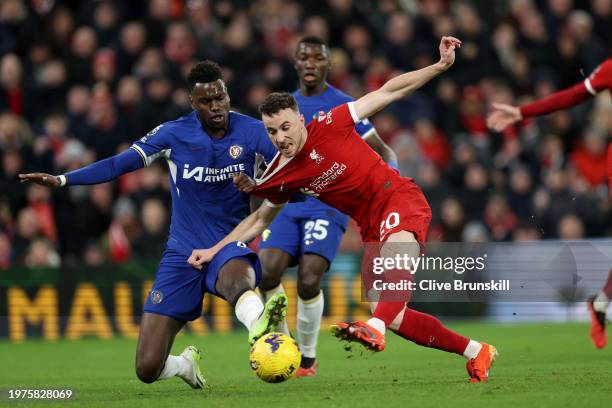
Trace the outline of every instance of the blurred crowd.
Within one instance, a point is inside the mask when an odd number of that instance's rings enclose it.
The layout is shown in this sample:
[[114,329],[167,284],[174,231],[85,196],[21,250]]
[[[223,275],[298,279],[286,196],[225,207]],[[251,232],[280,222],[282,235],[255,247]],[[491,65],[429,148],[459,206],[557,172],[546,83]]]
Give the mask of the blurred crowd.
[[[372,119],[380,135],[398,154],[401,173],[415,178],[428,196],[434,215],[429,239],[437,241],[498,241],[607,236],[612,228],[606,178],[606,148],[612,127],[612,102],[608,92],[574,109],[527,121],[500,134],[487,130],[484,119],[491,102],[523,103],[580,81],[612,53],[612,0],[323,0],[319,1],[247,0],[1,0],[0,11],[0,269],[11,265],[54,266],[83,262],[91,266],[134,259],[158,259],[163,249],[169,221],[168,175],[163,163],[125,176],[113,183],[51,190],[35,185],[20,185],[16,174],[27,172],[63,173],[117,153],[160,123],[190,112],[184,77],[195,62],[209,57],[222,65],[234,109],[257,117],[257,106],[270,90],[295,90],[298,81],[291,62],[297,40],[306,35],[320,36],[330,44],[333,67],[328,82],[355,97],[374,89],[399,72],[416,69],[437,61],[439,37],[450,33],[464,41],[454,67],[405,101],[397,103]],[[342,243],[345,250],[358,249],[360,239],[353,225]]]

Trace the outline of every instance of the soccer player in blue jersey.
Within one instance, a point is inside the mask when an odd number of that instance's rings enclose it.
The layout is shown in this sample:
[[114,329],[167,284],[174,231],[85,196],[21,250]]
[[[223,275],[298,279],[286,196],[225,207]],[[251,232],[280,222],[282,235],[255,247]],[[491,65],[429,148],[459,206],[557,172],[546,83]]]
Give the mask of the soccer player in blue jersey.
[[270,161],[277,150],[270,141],[263,125],[259,120],[230,111],[230,101],[218,64],[205,60],[194,67],[187,78],[193,111],[189,115],[161,124],[120,154],[57,177],[41,173],[19,175],[22,182],[33,182],[50,187],[103,183],[114,179],[125,173],[148,166],[158,158],[164,158],[169,165],[172,202],[172,216],[169,237],[152,289],[147,298],[141,323],[136,355],[136,373],[139,379],[146,383],[178,376],[194,388],[203,388],[205,382],[198,365],[201,356],[197,348],[190,346],[179,356],[169,355],[175,336],[186,323],[201,316],[203,295],[207,292],[225,299],[234,306],[237,317],[248,329],[251,343],[264,334],[274,330],[286,312],[287,298],[283,295],[273,297],[264,304],[253,290],[261,279],[261,270],[257,255],[241,242],[234,242],[227,245],[200,271],[186,263],[194,248],[211,247],[229,233],[250,211],[248,194],[239,192],[233,184],[231,175],[240,171],[253,176],[257,155]]
[[[290,266],[298,266],[297,332],[302,356],[301,366],[295,376],[316,376],[316,347],[324,305],[324,299],[320,286],[321,280],[335,256],[348,222],[348,216],[312,197],[308,197],[305,201],[287,204],[270,226],[262,235],[259,254],[263,269],[263,276],[260,289],[266,299],[284,292],[281,280],[284,271]],[[320,114],[354,99],[327,83],[327,74],[331,67],[328,47],[322,39],[315,37],[305,37],[298,43],[295,58],[295,66],[299,79],[299,89],[293,93],[306,124]],[[382,141],[369,121],[365,119],[356,125],[356,130],[371,147],[387,162],[397,168],[397,159],[395,153]],[[282,322],[279,328],[288,334],[287,323]]]

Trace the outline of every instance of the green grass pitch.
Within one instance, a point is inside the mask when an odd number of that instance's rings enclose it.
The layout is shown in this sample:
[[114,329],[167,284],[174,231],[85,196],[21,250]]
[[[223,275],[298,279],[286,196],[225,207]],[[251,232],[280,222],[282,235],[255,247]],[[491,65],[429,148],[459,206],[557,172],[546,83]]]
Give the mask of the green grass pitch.
[[[379,354],[361,353],[358,345],[350,353],[324,330],[321,334],[319,352],[319,374],[316,378],[294,379],[282,384],[267,384],[256,378],[249,368],[246,332],[239,332],[228,335],[179,336],[172,351],[177,355],[186,345],[195,344],[205,352],[202,367],[211,387],[207,392],[193,390],[177,378],[148,385],[140,384],[133,371],[135,341],[126,339],[46,342],[33,340],[18,344],[0,342],[0,406],[145,407],[239,407],[243,408],[284,406],[289,407],[446,407],[570,407],[609,406],[612,395],[612,347],[597,352],[589,342],[587,324],[553,324],[499,325],[476,323],[452,323],[451,327],[471,337],[488,341],[497,346],[501,354],[492,371],[490,382],[482,384],[468,384],[464,358],[417,346],[389,334],[387,350]],[[70,388],[76,391],[76,402],[8,402],[7,393],[8,388]]]

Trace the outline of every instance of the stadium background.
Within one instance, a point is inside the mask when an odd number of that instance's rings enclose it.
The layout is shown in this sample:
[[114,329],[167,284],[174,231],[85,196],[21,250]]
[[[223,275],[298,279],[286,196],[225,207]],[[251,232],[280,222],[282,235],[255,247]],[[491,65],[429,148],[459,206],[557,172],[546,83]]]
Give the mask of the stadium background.
[[[256,107],[269,91],[295,89],[298,82],[291,63],[296,41],[304,35],[318,35],[330,43],[333,68],[328,82],[356,97],[381,85],[397,72],[420,68],[436,61],[438,37],[451,33],[464,41],[454,67],[417,93],[372,118],[380,135],[398,154],[401,173],[415,178],[429,199],[434,215],[429,239],[436,241],[506,241],[597,238],[609,236],[612,225],[606,180],[606,147],[612,124],[612,102],[607,92],[576,108],[526,122],[499,134],[487,131],[484,118],[491,102],[524,102],[580,81],[611,53],[612,41],[612,0],[417,1],[368,0],[288,1],[213,1],[197,0],[105,1],[3,0],[0,4],[0,310],[0,337],[24,338],[27,332],[74,338],[89,334],[108,338],[114,331],[129,336],[137,334],[132,315],[138,313],[167,237],[169,198],[167,173],[162,164],[127,175],[113,183],[51,191],[36,185],[20,185],[17,173],[38,171],[59,174],[121,151],[154,127],[190,111],[184,78],[194,62],[209,57],[222,65],[234,109],[257,117]],[[356,228],[351,225],[326,282],[328,319],[368,312],[359,301],[358,272],[360,241]],[[207,318],[190,325],[193,331],[230,330],[232,312],[223,301],[206,299]],[[483,314],[487,308],[425,305],[438,314]]]

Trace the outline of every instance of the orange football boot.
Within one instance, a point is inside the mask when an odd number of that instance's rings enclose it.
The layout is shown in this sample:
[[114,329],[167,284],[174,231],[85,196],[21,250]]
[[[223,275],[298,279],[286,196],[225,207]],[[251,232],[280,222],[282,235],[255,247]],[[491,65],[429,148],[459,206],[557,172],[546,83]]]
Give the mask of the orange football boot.
[[607,342],[606,314],[595,310],[593,304],[595,297],[590,297],[587,303],[590,314],[591,319],[590,336],[592,341],[594,345],[597,349],[602,349],[606,346]]
[[495,347],[481,342],[482,347],[476,358],[469,359],[466,365],[467,370],[470,377],[469,381],[474,383],[487,381],[489,376],[489,370],[494,361],[498,358],[499,354]]
[[301,367],[300,366],[296,372],[295,376],[296,378],[301,377],[312,377],[316,376],[317,370],[317,362],[315,361],[312,366],[308,368]]
[[358,321],[346,323],[342,322],[331,326],[331,333],[336,337],[342,340],[359,342],[360,343],[369,350],[377,352],[385,350],[385,336],[376,329],[364,322]]

